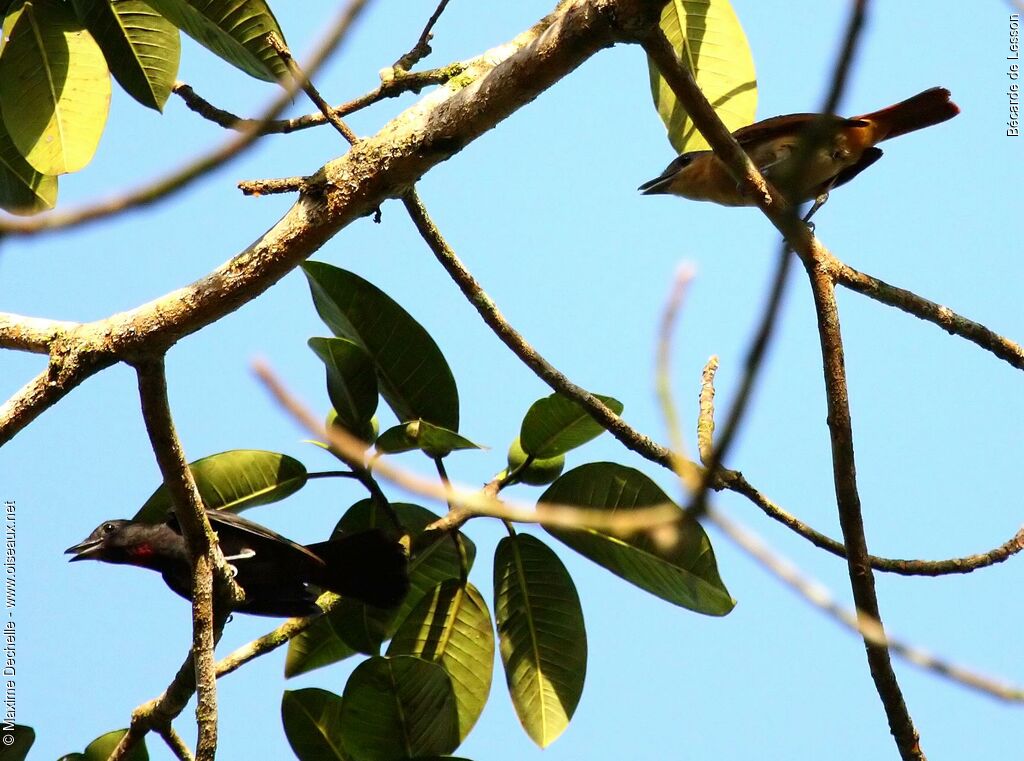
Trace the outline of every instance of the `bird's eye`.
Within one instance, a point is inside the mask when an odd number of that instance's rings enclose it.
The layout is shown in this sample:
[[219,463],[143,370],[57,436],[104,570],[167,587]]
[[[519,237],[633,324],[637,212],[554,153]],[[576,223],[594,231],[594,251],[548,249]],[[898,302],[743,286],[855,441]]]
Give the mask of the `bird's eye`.
[[113,523],[107,522],[102,527],[102,531],[107,534],[114,532],[116,527]]

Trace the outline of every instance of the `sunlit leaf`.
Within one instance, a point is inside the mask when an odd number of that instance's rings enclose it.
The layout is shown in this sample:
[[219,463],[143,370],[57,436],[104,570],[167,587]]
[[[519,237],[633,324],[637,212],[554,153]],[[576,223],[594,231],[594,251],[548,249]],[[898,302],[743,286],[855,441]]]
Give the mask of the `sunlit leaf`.
[[[127,729],[120,729],[105,734],[92,741],[86,748],[83,754],[70,754],[78,761],[106,761],[117,746]],[[140,740],[138,744],[126,755],[126,761],[148,761],[149,757],[144,740]]]
[[144,0],[72,0],[77,14],[89,30],[102,50],[111,72],[125,91],[142,105],[161,111],[169,96],[177,74],[180,55],[180,37],[178,29]]
[[[646,532],[623,536],[614,536],[591,529],[575,529],[547,528],[548,532],[573,549],[637,586],[674,604],[702,613],[719,616],[729,613],[735,604],[721,580],[710,541],[700,524],[680,510],[678,523],[670,529],[671,536],[653,536]],[[637,470],[613,463],[592,463],[574,469],[564,474],[545,491],[539,501],[618,511],[671,504],[671,500],[652,480]]]
[[284,691],[281,706],[282,720],[286,736],[295,754],[300,761],[349,761],[343,750],[341,736],[341,697],[323,689],[308,688],[295,691]]
[[273,31],[283,43],[284,36],[270,8],[264,0],[147,0],[158,12],[191,37],[220,57],[253,77],[267,81],[281,80],[287,76],[287,67],[267,41],[267,35]]
[[[307,472],[302,463],[286,455],[262,450],[230,450],[193,461],[189,466],[206,508],[225,510],[236,513],[254,507],[280,501],[300,489],[306,484]],[[162,484],[136,514],[134,519],[154,523],[163,521],[172,506],[170,494]]]
[[46,175],[57,175],[80,170],[92,159],[105,125],[111,97],[110,75],[102,52],[70,7],[59,0],[34,0],[23,5],[0,57],[0,110],[11,140],[28,163],[37,171]]
[[424,420],[415,420],[392,427],[380,435],[375,443],[376,449],[382,453],[393,454],[419,449],[431,458],[444,457],[456,450],[479,449],[484,448],[459,434],[442,427],[434,425]]
[[330,616],[326,615],[315,620],[313,624],[289,640],[284,670],[285,678],[291,678],[337,662],[355,654],[356,650],[347,645],[335,631]]
[[[757,103],[757,86],[753,59],[746,37],[733,8],[727,0],[670,0],[663,8],[660,26],[685,66],[692,71],[700,88],[730,132],[753,122]],[[653,62],[649,60],[649,72],[654,103],[667,129],[669,140],[678,153],[707,149],[709,145],[697,130]]]
[[494,657],[494,634],[487,606],[477,589],[456,579],[448,579],[424,596],[395,633],[387,652],[388,656],[411,655],[435,662],[444,667],[451,678],[456,700],[460,739],[465,739],[482,712],[490,690]]
[[346,685],[342,701],[341,720],[342,737],[345,749],[355,761],[392,761],[426,755],[442,755],[454,750],[458,743],[458,730],[455,701],[450,678],[443,668],[433,663],[410,656],[383,657],[374,656],[361,663],[351,675]]
[[494,567],[495,615],[506,679],[515,710],[526,732],[541,747],[548,747],[567,727],[581,696],[586,672],[587,650],[583,615],[575,585],[561,561],[544,543],[531,535],[519,534],[501,539],[496,551]]
[[303,265],[318,314],[335,334],[359,344],[373,359],[384,398],[402,423],[422,419],[452,431],[459,431],[459,402],[454,378],[438,346],[426,331],[407,311],[374,285],[352,273],[320,262],[308,262]]
[[[552,458],[563,454],[599,436],[605,430],[578,403],[556,393],[535,402],[528,411],[521,426],[520,443],[526,453],[540,459]],[[612,397],[595,395],[616,414],[622,414],[623,404]]]

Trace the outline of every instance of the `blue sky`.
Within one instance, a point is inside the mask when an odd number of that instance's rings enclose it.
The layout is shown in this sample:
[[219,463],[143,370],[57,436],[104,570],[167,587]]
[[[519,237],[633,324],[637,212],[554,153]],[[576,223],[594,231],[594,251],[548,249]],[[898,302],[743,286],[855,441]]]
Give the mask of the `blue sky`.
[[[690,261],[697,269],[675,344],[673,383],[691,432],[701,368],[710,354],[720,355],[719,410],[730,403],[775,258],[777,234],[758,212],[636,194],[636,185],[658,174],[673,155],[650,100],[644,55],[623,45],[597,57],[424,178],[418,189],[439,227],[514,325],[575,382],[623,401],[628,422],[664,441],[652,376],[657,320],[678,263]],[[707,618],[667,605],[559,546],[583,599],[590,655],[586,689],[570,729],[543,754],[546,759],[879,759],[896,757],[859,641],[792,595],[712,530],[721,575],[739,604],[726,619]],[[131,516],[160,481],[138,410],[134,373],[121,365],[90,379],[0,452],[0,497],[16,500],[18,540],[18,718],[37,729],[36,759],[54,758],[127,723],[131,709],[162,692],[188,648],[189,610],[153,573],[96,564],[67,565],[62,552],[105,518]],[[950,89],[963,114],[949,123],[885,144],[885,158],[835,194],[817,218],[817,234],[836,255],[860,269],[944,304],[1014,339],[1024,335],[1019,224],[1024,143],[1005,136],[1009,3],[989,2],[971,9],[944,0],[928,5],[876,3],[841,110],[853,114],[874,110],[939,84]],[[1019,372],[977,348],[900,312],[840,291],[858,468],[869,546],[878,555],[935,559],[984,551],[1006,541],[1019,527],[1022,409]],[[151,300],[212,270],[266,230],[291,204],[289,197],[245,198],[233,186],[240,179],[308,174],[344,150],[333,130],[321,129],[267,139],[243,158],[166,203],[107,223],[57,236],[5,243],[0,254],[0,310],[71,320],[94,320]],[[239,447],[291,453],[316,470],[332,466],[267,399],[250,372],[252,359],[263,356],[309,404],[326,411],[322,369],[305,340],[323,334],[301,273],[293,273],[256,301],[173,348],[168,357],[170,396],[189,459]],[[493,449],[453,455],[448,468],[459,481],[482,484],[504,465],[504,451],[529,404],[549,391],[496,341],[432,258],[399,204],[388,202],[380,226],[365,218],[344,230],[314,257],[356,271],[402,303],[439,341],[460,386],[463,434]],[[817,336],[806,278],[797,267],[755,402],[728,463],[783,506],[826,533],[838,537]],[[1014,560],[966,577],[877,579],[885,622],[902,638],[986,673],[1023,683],[1018,644],[1023,615],[1005,591],[1020,588],[1020,561]],[[759,117],[814,109],[822,100],[844,19],[844,3],[734,1],[754,52],[760,91]],[[109,125],[92,166],[62,181],[60,204],[68,207],[154,176],[224,137],[173,98],[163,116],[142,109],[116,88]],[[930,759],[1011,757],[1018,747],[1020,711],[897,661],[897,672]],[[279,713],[281,690],[314,686],[341,692],[351,662],[285,681],[282,649],[221,681],[222,758],[288,758]],[[330,101],[340,102],[374,87],[378,71],[410,47],[435,3],[376,2],[317,84]],[[481,4],[454,0],[437,27],[431,66],[466,57],[509,39],[550,10],[552,0]],[[287,501],[249,513],[252,518],[307,543],[326,536],[343,507],[362,496],[353,485],[318,481]],[[543,757],[520,728],[497,670],[489,704],[458,755],[482,761],[523,761]],[[727,493],[715,501],[849,603],[845,565],[765,519],[750,503]],[[254,114],[272,91],[186,43],[180,77],[225,109]],[[274,8],[294,50],[308,49],[337,4],[314,0]],[[569,465],[608,458],[640,468],[677,495],[669,475],[603,437],[570,456]],[[491,600],[491,553],[503,530],[480,519],[466,529],[480,550],[472,579]],[[46,365],[42,357],[0,352],[0,390],[6,398]],[[355,131],[368,136],[415,98],[407,95],[350,118]],[[238,615],[225,632],[221,655],[268,630],[273,622]],[[408,455],[401,462],[429,474],[425,458]],[[177,725],[191,744],[190,707]],[[149,741],[153,759],[170,757],[160,743]]]

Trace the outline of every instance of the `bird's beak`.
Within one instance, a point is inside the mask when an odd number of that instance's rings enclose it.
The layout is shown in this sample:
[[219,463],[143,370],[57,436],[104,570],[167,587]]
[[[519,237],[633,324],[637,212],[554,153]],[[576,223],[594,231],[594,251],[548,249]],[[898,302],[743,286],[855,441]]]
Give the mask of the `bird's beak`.
[[89,538],[65,550],[65,554],[71,554],[75,556],[70,558],[69,562],[73,562],[83,560],[90,559],[97,555],[102,545],[102,539],[95,539]]

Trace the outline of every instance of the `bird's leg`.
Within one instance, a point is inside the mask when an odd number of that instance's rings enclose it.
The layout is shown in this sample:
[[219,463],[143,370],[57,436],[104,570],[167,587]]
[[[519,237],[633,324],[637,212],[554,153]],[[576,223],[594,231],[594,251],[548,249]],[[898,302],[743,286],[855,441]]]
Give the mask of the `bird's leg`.
[[826,203],[829,197],[829,193],[826,189],[826,191],[818,195],[815,199],[814,203],[808,212],[803,218],[802,221],[810,227],[813,232],[814,226],[810,221],[812,216]]
[[242,560],[249,559],[255,556],[255,551],[251,549],[247,548],[237,554],[223,557],[225,561]]

